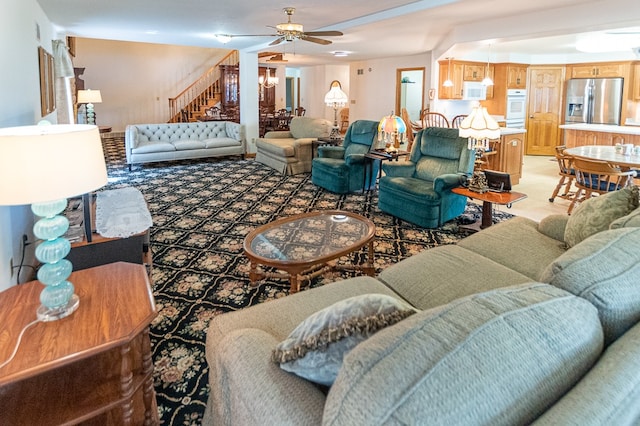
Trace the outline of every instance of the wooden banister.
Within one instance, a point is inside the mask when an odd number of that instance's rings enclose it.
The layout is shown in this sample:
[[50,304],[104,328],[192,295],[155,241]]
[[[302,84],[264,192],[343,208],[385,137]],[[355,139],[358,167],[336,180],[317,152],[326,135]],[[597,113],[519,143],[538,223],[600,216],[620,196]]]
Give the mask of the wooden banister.
[[230,52],[217,63],[206,71],[196,80],[176,96],[169,99],[169,103],[170,117],[169,122],[177,122],[181,121],[183,116],[191,118],[198,114],[201,107],[206,106],[209,100],[215,98],[216,94],[220,93],[220,65],[237,65],[239,62],[239,54],[236,49]]

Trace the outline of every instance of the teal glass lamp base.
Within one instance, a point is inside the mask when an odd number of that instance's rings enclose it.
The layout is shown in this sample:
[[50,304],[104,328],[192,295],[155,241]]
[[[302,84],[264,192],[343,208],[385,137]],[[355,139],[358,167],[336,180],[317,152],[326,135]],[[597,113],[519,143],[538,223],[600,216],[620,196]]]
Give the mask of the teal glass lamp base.
[[42,305],[37,309],[37,318],[41,321],[46,322],[53,321],[64,318],[68,316],[74,312],[78,308],[79,304],[79,298],[77,294],[72,294],[71,298],[68,301],[65,305],[52,308]]
[[79,305],[79,298],[74,293],[74,285],[67,280],[73,269],[71,262],[65,258],[71,250],[70,242],[63,236],[68,229],[69,223],[66,217],[59,215],[66,208],[67,200],[63,199],[49,202],[36,203],[32,204],[32,212],[42,218],[34,224],[34,235],[42,241],[35,250],[36,258],[42,263],[37,273],[38,280],[45,286],[40,295],[41,306],[37,310],[38,319],[42,321],[52,321],[66,317],[75,311]]

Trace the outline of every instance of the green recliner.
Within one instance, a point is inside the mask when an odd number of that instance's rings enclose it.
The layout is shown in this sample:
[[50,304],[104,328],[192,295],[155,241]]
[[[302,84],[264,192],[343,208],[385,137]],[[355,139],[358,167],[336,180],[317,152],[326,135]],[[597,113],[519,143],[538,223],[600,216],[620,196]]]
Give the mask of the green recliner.
[[416,136],[408,162],[386,162],[382,167],[385,175],[380,179],[378,207],[382,211],[425,228],[436,228],[463,213],[468,198],[452,193],[451,189],[461,185],[473,171],[475,155],[475,150],[468,150],[468,140],[458,136],[458,129],[440,128],[432,127],[421,130]]
[[369,120],[357,120],[350,125],[346,133],[342,146],[322,146],[318,148],[318,157],[312,160],[312,182],[316,185],[335,193],[343,194],[369,188],[375,184],[378,172],[377,162],[373,162],[372,170],[367,175],[367,182],[365,182],[365,160],[364,155],[369,152],[377,137],[377,130],[378,122]]

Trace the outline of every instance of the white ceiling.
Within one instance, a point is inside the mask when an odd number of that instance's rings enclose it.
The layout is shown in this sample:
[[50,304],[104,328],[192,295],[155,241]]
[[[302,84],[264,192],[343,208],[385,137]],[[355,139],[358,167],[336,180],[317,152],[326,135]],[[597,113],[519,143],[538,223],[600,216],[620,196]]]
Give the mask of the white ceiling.
[[[587,1],[583,0],[425,0],[421,1],[387,0],[383,3],[369,0],[232,0],[38,0],[45,13],[56,26],[69,35],[92,38],[233,49],[245,49],[256,52],[267,51],[284,53],[289,65],[348,62],[417,54],[433,51],[435,58],[448,56],[467,59],[538,63],[585,61],[575,48],[577,40],[588,33],[625,32],[640,46],[640,0]],[[305,31],[338,30],[345,34],[340,37],[322,37],[332,40],[332,44],[325,46],[305,41],[284,42],[277,46],[267,46],[275,37],[236,37],[224,45],[215,38],[214,34],[272,34],[274,30],[269,27],[287,21],[282,9],[289,6],[297,8],[292,21],[304,25]],[[588,54],[590,60],[623,59],[636,59],[629,47],[616,40],[607,44],[615,47],[615,52]],[[349,52],[346,58],[336,58],[331,54],[336,51]]]

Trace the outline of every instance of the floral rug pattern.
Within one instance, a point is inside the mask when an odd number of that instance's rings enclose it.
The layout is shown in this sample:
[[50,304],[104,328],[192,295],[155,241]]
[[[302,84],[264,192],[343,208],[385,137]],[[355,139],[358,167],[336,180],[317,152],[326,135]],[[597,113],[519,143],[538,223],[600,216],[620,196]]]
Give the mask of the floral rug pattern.
[[[459,230],[455,221],[435,230],[423,229],[378,211],[376,191],[338,196],[313,185],[309,174],[286,176],[257,162],[236,157],[146,164],[129,171],[124,159],[123,139],[105,139],[104,146],[110,182],[104,189],[112,189],[130,186],[138,188],[144,195],[153,219],[151,231],[151,249],[153,257],[151,276],[158,315],[151,325],[151,338],[154,366],[154,380],[161,425],[200,425],[209,392],[205,354],[206,328],[214,316],[289,295],[289,280],[263,279],[256,287],[250,286],[248,261],[243,252],[243,238],[255,228],[281,217],[317,210],[346,210],[368,217],[376,224],[375,267],[378,272],[386,267],[423,250],[440,245],[453,244],[469,234]],[[301,290],[351,276],[350,271],[323,276],[302,284]],[[469,202],[466,214],[480,217],[479,207]],[[366,256],[366,247],[354,254],[353,261],[362,262]],[[496,220],[503,220],[512,216],[504,213],[496,213]]]

